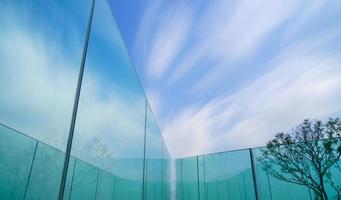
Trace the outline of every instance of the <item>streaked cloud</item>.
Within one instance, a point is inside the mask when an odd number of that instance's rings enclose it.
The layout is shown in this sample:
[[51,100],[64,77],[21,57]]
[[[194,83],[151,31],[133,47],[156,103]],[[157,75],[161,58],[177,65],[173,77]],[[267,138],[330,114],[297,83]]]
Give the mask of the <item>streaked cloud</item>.
[[[162,108],[152,101],[151,105],[157,109],[156,115],[171,153],[175,157],[264,145],[276,132],[288,130],[298,124],[305,118],[324,118],[341,113],[340,104],[337,100],[341,97],[335,92],[340,86],[340,48],[335,44],[340,42],[340,24],[335,19],[340,16],[341,4],[323,0],[307,1],[295,0],[283,1],[279,0],[271,1],[258,0],[254,1],[162,1],[158,3],[145,0],[146,8],[141,16],[141,22],[136,35],[133,60],[141,71],[147,70],[147,75],[142,75],[142,81],[147,90],[147,97],[154,99],[162,99]],[[173,40],[178,35],[174,32],[182,33],[180,39]],[[162,24],[171,25],[169,29]],[[187,22],[191,25],[183,27]],[[172,27],[180,27],[181,31]],[[168,45],[168,38],[172,45]]]
[[[302,2],[290,0],[285,2],[278,0],[267,2],[260,0],[256,1],[240,1],[236,2],[228,1],[214,1],[210,2],[186,5],[185,3],[178,3],[161,5],[156,8],[152,4],[153,12],[153,17],[151,17],[150,10],[146,10],[145,15],[141,24],[137,38],[143,38],[140,34],[149,33],[149,37],[144,36],[151,48],[146,49],[149,53],[144,64],[147,70],[148,77],[156,79],[161,78],[168,70],[169,82],[173,83],[182,78],[194,68],[201,67],[200,63],[208,60],[213,63],[223,63],[230,59],[245,59],[251,55],[264,41],[269,33],[288,20],[298,12]],[[189,46],[192,46],[180,55],[179,52]],[[211,66],[213,72],[217,66]]]
[[[145,60],[146,72],[149,78],[154,79],[162,78],[176,57],[182,49],[185,42],[188,37],[191,26],[193,20],[192,11],[190,7],[184,3],[180,3],[179,5],[172,5],[165,11],[160,9],[164,6],[156,6],[154,5],[148,9],[141,23],[139,34],[137,37],[139,42],[137,45],[141,46],[141,43],[147,43],[143,40],[151,39],[150,44],[149,52]],[[154,29],[153,33],[150,29]]]
[[306,118],[312,118],[323,119],[333,115],[338,111],[341,111],[340,94],[336,92],[341,86],[341,70],[340,66],[341,52],[327,52],[323,49],[341,34],[330,33],[322,36],[313,37],[308,40],[296,43],[286,48],[267,65],[273,66],[271,70],[237,92],[231,95],[214,98],[202,106],[186,108],[164,129],[164,135],[171,149],[171,153],[177,157],[217,151],[230,150],[243,147],[251,147],[264,145],[275,133],[288,130]]

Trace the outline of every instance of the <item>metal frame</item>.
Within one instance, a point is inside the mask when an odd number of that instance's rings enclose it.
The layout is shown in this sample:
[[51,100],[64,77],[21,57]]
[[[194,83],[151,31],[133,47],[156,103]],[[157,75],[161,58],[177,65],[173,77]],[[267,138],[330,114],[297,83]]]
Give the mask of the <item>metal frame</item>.
[[94,10],[95,2],[95,0],[92,0],[89,13],[89,17],[86,31],[81,63],[79,73],[75,97],[74,102],[72,115],[69,133],[67,144],[63,169],[62,177],[59,190],[59,200],[63,200],[64,194],[67,175],[71,153],[72,144],[77,114],[79,101],[82,84],[85,65],[86,60],[87,56],[88,45],[91,31],[92,22]]

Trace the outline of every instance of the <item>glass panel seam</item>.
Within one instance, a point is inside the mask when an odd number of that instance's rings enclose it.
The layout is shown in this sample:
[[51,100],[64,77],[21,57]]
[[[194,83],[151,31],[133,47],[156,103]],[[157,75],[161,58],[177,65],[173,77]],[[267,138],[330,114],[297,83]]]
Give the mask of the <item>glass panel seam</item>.
[[31,176],[34,163],[37,150],[38,145],[38,141],[36,139],[35,145],[34,152],[32,160],[30,167],[30,169],[26,185],[24,194],[23,199],[25,200],[26,198],[28,188]]
[[146,131],[147,125],[147,111],[148,103],[146,98],[145,109],[145,116],[144,133],[144,144],[143,161],[143,169],[142,186],[142,200],[146,199],[145,198],[145,187],[146,165],[146,135],[147,129]]
[[71,121],[69,134],[65,156],[62,177],[60,186],[59,191],[59,200],[63,200],[64,193],[66,181],[69,162],[70,158],[72,143],[75,126],[79,101],[81,89],[85,65],[87,53],[89,40],[91,31],[92,22],[95,3],[95,0],[92,0],[89,13],[89,16],[87,28],[85,35],[85,39],[83,52],[81,62],[78,79],[75,98],[74,101],[73,111]]
[[256,174],[255,163],[253,152],[251,148],[249,148],[250,157],[251,167],[253,181],[254,189],[256,200],[259,200],[258,190],[257,186],[258,186]]

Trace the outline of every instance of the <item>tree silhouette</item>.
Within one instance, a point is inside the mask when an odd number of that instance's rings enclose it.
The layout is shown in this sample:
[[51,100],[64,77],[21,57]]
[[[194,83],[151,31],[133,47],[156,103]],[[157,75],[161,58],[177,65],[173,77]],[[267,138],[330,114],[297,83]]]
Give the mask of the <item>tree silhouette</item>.
[[338,163],[341,155],[341,141],[340,137],[341,133],[341,122],[339,118],[331,119],[324,123],[322,121],[305,119],[303,123],[298,126],[290,133],[278,133],[273,140],[269,141],[258,160],[263,166],[264,170],[276,178],[283,181],[306,186],[312,190],[315,195],[315,199],[322,200],[328,200],[328,196],[326,190],[326,182],[336,191],[338,200],[340,198],[341,186],[337,185],[333,179],[332,172],[332,168],[335,168],[337,172],[341,173],[341,169]]

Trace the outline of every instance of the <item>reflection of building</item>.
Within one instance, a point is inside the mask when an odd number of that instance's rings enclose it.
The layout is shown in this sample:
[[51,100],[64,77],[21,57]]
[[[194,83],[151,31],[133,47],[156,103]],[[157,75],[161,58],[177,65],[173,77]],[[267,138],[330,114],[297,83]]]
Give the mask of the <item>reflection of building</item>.
[[[1,1],[0,6],[0,176],[0,195],[1,199],[88,199],[114,199],[119,200],[150,199],[170,199],[170,170],[171,159],[145,95],[128,56],[110,7],[105,0],[82,0],[57,1],[51,0],[15,1]],[[255,199],[257,190],[260,199],[313,199],[308,188],[280,182],[272,178],[256,163],[252,172],[249,151],[245,150],[185,158],[176,160],[176,199],[182,200],[211,199]],[[255,148],[254,153],[256,157],[259,150]],[[258,180],[256,188],[254,180]],[[341,180],[340,174],[336,180]]]

